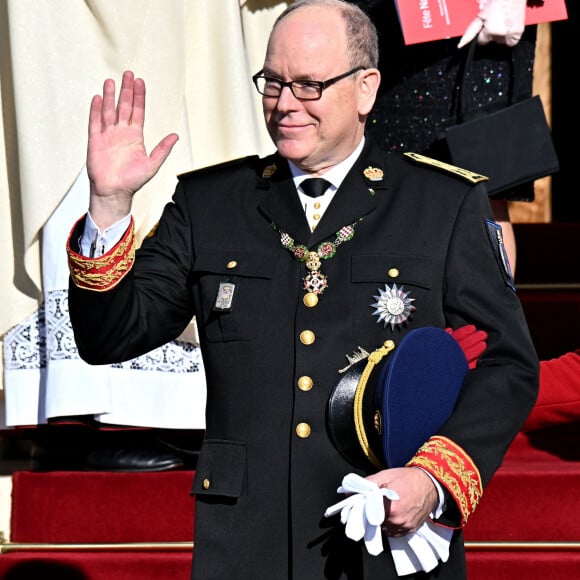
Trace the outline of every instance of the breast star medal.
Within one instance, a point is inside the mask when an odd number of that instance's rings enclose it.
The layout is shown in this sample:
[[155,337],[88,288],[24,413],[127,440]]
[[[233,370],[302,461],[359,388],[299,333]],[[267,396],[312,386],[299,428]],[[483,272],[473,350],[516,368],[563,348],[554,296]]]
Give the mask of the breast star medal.
[[378,317],[377,323],[382,322],[385,328],[390,324],[393,331],[396,325],[399,325],[405,322],[416,308],[411,304],[415,299],[409,297],[409,292],[405,292],[402,285],[399,289],[395,283],[391,288],[385,283],[385,290],[378,289],[380,295],[375,295],[376,302],[372,303],[371,307],[375,308],[373,314]]

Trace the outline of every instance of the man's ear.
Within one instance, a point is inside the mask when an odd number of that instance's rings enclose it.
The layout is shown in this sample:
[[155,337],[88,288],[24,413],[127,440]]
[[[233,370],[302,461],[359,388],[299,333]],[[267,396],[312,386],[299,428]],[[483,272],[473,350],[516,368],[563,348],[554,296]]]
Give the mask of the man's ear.
[[368,115],[370,112],[375,102],[381,78],[379,70],[375,68],[370,68],[362,71],[359,80],[360,85],[359,96],[358,111],[360,115]]

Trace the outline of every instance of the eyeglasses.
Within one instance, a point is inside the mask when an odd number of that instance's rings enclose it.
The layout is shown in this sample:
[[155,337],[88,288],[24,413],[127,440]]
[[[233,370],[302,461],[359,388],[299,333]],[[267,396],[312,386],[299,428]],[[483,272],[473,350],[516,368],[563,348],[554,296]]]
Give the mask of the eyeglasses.
[[303,80],[283,81],[277,78],[263,75],[263,69],[251,77],[254,83],[258,92],[267,97],[279,97],[284,87],[289,87],[293,95],[296,99],[305,101],[310,100],[320,100],[323,90],[341,80],[355,73],[365,69],[363,66],[359,66],[347,72],[325,81]]

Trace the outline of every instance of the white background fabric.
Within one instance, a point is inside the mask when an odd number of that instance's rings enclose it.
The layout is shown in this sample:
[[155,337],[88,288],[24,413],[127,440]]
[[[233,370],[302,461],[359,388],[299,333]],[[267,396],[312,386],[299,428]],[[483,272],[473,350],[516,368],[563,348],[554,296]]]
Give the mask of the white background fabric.
[[[260,99],[252,85],[250,76],[261,67],[268,34],[274,19],[288,4],[274,0],[115,0],[0,0],[0,97],[2,105],[0,151],[0,250],[2,254],[0,298],[5,306],[0,311],[0,337],[36,313],[43,306],[49,292],[62,290],[64,247],[46,237],[67,223],[67,231],[88,205],[88,185],[83,177],[89,104],[93,95],[101,92],[104,79],[113,77],[119,86],[123,70],[130,69],[147,82],[146,144],[150,149],[167,133],[176,131],[181,139],[157,176],[137,196],[134,208],[139,241],[150,230],[173,191],[179,173],[252,153],[264,154],[274,150],[262,122]],[[30,400],[40,392],[37,379],[20,381],[34,392],[21,398],[16,408],[42,414],[42,402]],[[61,378],[73,372],[58,370],[58,388],[67,390]],[[99,371],[91,366],[94,383]],[[107,397],[94,391],[94,397]]]

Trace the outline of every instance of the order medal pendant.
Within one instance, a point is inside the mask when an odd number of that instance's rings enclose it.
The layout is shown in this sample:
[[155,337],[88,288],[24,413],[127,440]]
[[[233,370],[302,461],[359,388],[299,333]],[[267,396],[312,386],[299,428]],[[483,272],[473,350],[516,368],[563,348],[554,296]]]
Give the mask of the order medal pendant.
[[[304,262],[310,273],[303,278],[303,288],[306,293],[303,299],[304,305],[310,308],[316,306],[318,302],[318,296],[321,295],[328,286],[327,277],[320,272],[321,262],[322,259],[327,260],[333,258],[339,245],[353,238],[355,232],[354,227],[356,223],[342,227],[336,234],[336,240],[321,243],[315,251],[311,251],[305,246],[301,244],[296,244],[292,237],[273,222],[272,226],[280,235],[280,240],[282,247],[290,251],[296,260]],[[360,217],[358,221],[363,220]]]
[[306,257],[306,267],[311,271],[315,271],[319,270],[320,266],[320,258],[317,252],[309,251]]
[[308,292],[317,295],[322,294],[328,285],[326,276],[320,273],[320,271],[313,271],[304,278],[304,290]]

